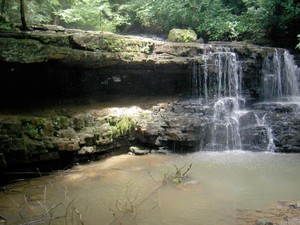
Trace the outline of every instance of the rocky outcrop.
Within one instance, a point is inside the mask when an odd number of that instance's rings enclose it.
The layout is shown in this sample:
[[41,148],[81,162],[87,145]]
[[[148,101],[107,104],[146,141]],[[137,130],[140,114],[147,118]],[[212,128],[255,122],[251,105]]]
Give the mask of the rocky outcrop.
[[243,62],[243,81],[244,91],[253,98],[257,98],[260,93],[258,82],[263,58],[273,49],[244,43],[212,43],[208,44],[190,43],[177,43],[132,36],[124,36],[111,33],[74,30],[69,30],[55,27],[45,28],[34,27],[35,30],[30,32],[0,33],[0,58],[1,74],[0,95],[6,97],[0,100],[6,105],[13,101],[15,105],[27,102],[52,100],[81,97],[94,97],[106,95],[142,95],[146,96],[153,95],[190,95],[192,65],[196,62],[203,65],[206,60],[205,56],[208,52],[212,54],[217,51],[219,46],[226,46],[239,55],[239,60]]
[[[261,98],[261,72],[264,59],[275,49],[243,43],[176,43],[133,36],[124,36],[110,33],[73,30],[69,30],[59,27],[37,27],[32,32],[0,32],[0,95],[2,115],[0,121],[0,168],[17,164],[61,160],[65,157],[77,158],[103,154],[120,149],[125,152],[132,144],[152,149],[169,149],[180,152],[215,149],[211,145],[213,132],[221,134],[227,130],[226,124],[217,131],[214,131],[214,101],[216,90],[215,83],[218,78],[216,55],[221,51],[233,52],[238,55],[234,59],[242,68],[241,93],[245,99],[247,108],[252,109],[239,118],[239,130],[242,136],[241,147],[246,150],[262,151],[269,148],[271,133],[277,151],[292,152],[300,152],[299,121],[298,108],[293,106],[277,106],[255,105]],[[133,110],[128,106],[124,112],[116,114],[116,109],[85,112],[78,110],[73,114],[58,112],[51,116],[42,114],[35,116],[36,112],[32,110],[27,116],[19,116],[29,108],[39,109],[55,105],[85,105],[93,101],[99,102],[118,101],[122,98],[136,98],[144,96],[167,97],[177,100],[168,101],[143,109]],[[208,79],[212,88],[204,100],[199,99],[203,94],[198,91],[203,85],[199,79],[206,72],[211,75]],[[220,140],[219,144],[224,145],[226,141]],[[264,122],[257,122],[264,117]]]
[[109,150],[128,146],[128,134],[132,132],[136,124],[134,118],[124,114],[116,115],[108,114],[104,116],[100,116],[97,114],[84,113],[86,114],[78,114],[68,118],[66,115],[57,115],[49,117],[45,116],[42,117],[22,116],[13,117],[9,116],[2,118],[0,122],[0,133],[1,167],[10,166],[17,164],[26,164],[31,163],[61,159],[62,153],[72,153],[70,155],[78,156],[86,154],[105,153],[109,152]]
[[[55,110],[50,110],[37,116],[5,116],[0,119],[0,164],[2,168],[48,161],[64,160],[67,158],[75,160],[89,159],[111,153],[119,149],[123,152],[129,151],[134,152],[130,146],[139,146],[143,149],[150,149],[145,152],[158,151],[166,149],[182,153],[191,151],[208,150],[219,150],[218,148],[214,149],[211,145],[212,140],[214,109],[213,104],[204,104],[198,99],[181,99],[164,101],[149,107],[137,107],[138,102],[126,107],[108,107],[96,109],[96,105],[89,106],[90,109],[73,110],[71,114],[67,107],[65,111]],[[247,111],[240,119],[241,148],[245,150],[258,151],[267,151],[271,140],[274,145],[274,150],[280,152],[300,152],[300,138],[299,134],[300,122],[297,105],[286,105],[286,106],[258,104],[254,106],[256,111]],[[257,118],[261,118],[264,122],[259,122]],[[146,151],[140,150],[138,154]]]

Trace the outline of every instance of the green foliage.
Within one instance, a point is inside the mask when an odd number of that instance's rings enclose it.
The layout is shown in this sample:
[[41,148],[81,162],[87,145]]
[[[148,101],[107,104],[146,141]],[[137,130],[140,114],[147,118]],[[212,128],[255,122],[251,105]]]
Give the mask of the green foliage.
[[[206,40],[251,40],[255,42],[262,42],[262,40],[273,40],[279,43],[284,42],[293,46],[297,45],[297,34],[299,34],[300,12],[300,3],[295,0],[203,0],[92,0],[26,0],[26,19],[29,24],[49,23],[66,27],[101,31],[124,32],[141,32],[163,34],[167,34],[172,28],[189,29],[196,31],[198,35]],[[14,23],[20,23],[20,16],[19,1],[5,1],[5,5],[2,5],[1,12],[8,16],[9,20]],[[8,24],[0,23],[0,29],[9,29]],[[114,50],[118,51],[117,46]]]
[[237,38],[238,34],[235,28],[237,22],[236,18],[229,9],[224,6],[220,0],[204,0],[200,2],[195,0],[188,0],[176,1],[172,0],[152,1],[131,0],[131,7],[135,13],[132,15],[135,16],[132,20],[137,20],[142,26],[155,32],[167,32],[173,28],[189,29],[197,30],[200,36],[210,40],[229,39]]
[[[127,22],[126,14],[122,13],[122,7],[119,14],[119,7],[116,5],[112,5],[106,0],[82,0],[80,1],[74,1],[74,3],[69,5],[69,7],[57,8],[53,15],[58,16],[62,24],[68,27],[93,30],[110,31],[116,31],[117,27],[123,24],[126,24]],[[61,6],[60,2],[59,4]]]
[[297,44],[296,49],[297,47],[300,51],[300,34],[297,35],[299,43]]
[[0,13],[0,30],[9,30],[13,29],[13,24],[11,23],[6,15],[1,15]]
[[125,116],[121,118],[110,118],[108,121],[111,127],[112,125],[113,127],[112,137],[114,137],[125,134],[131,131],[135,128],[136,122],[130,117]]
[[53,127],[55,130],[66,129],[68,128],[70,123],[67,117],[63,116],[58,116],[56,117],[55,117],[51,120],[53,120]]
[[244,37],[249,38],[256,40],[267,38],[268,39],[278,39],[279,42],[281,38],[282,39],[288,39],[286,35],[294,29],[299,29],[300,8],[300,4],[293,0],[261,0],[257,1],[247,0],[243,0],[247,9],[240,18],[241,22],[241,26],[239,28]]
[[46,120],[45,120],[41,118],[35,118],[37,119],[27,120],[25,119],[22,121],[24,132],[28,137],[35,139],[42,139],[44,135],[44,131]]

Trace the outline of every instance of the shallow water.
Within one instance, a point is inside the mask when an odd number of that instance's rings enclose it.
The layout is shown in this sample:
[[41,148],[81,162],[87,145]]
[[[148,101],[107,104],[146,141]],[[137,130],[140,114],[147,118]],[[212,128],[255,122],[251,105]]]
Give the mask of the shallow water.
[[[92,225],[101,224],[105,225],[112,224],[167,225],[181,224],[198,225],[229,224],[227,225],[239,224],[240,210],[249,209],[258,209],[275,206],[279,201],[292,200],[300,200],[300,154],[281,154],[261,152],[227,151],[225,152],[200,152],[184,155],[160,155],[152,154],[144,156],[121,155],[85,165],[79,165],[70,170],[53,175],[20,182],[6,186],[0,194],[0,216],[4,217],[8,224],[83,224]],[[173,175],[176,171],[175,165],[179,168],[184,166],[182,172],[186,171],[191,163],[192,167],[188,173],[191,183],[176,185],[172,183],[163,183],[164,176]]]

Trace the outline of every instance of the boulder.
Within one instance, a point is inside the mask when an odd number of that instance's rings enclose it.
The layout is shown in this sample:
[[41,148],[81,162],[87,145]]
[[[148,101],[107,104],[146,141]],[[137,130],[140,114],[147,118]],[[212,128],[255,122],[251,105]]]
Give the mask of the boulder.
[[197,38],[197,33],[196,35],[195,31],[188,29],[171,29],[168,36],[168,40],[172,42],[196,42]]

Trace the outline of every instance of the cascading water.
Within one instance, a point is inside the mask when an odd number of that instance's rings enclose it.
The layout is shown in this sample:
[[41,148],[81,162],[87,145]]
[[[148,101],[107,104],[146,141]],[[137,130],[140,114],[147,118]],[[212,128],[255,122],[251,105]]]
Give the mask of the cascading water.
[[240,114],[238,113],[239,109],[239,104],[237,99],[233,97],[227,97],[223,98],[220,98],[214,105],[213,127],[212,132],[212,146],[213,150],[226,149],[224,150],[235,149],[241,149],[241,142],[239,128],[239,118]]
[[216,79],[216,85],[215,96],[218,98],[214,105],[213,127],[212,132],[212,149],[215,150],[223,149],[227,150],[232,149],[241,149],[241,142],[239,128],[239,117],[240,103],[241,79],[242,77],[241,62],[238,61],[238,57],[236,53],[232,52],[229,48],[216,48],[217,51],[210,56],[214,62],[215,67]]
[[266,115],[268,114],[264,114],[262,118],[258,118],[260,117],[256,114],[255,115],[257,124],[259,125],[257,126],[261,126],[265,127],[267,132],[266,132],[268,144],[267,147],[267,151],[274,152],[275,152],[276,148],[274,142],[274,140],[271,127],[269,126],[268,125],[266,121]]
[[[234,52],[231,48],[219,46],[215,51],[205,51],[199,62],[193,64],[192,82],[193,94],[200,97],[201,101],[211,108],[211,113],[209,121],[201,128],[202,136],[204,133],[204,129],[208,130],[211,134],[210,140],[203,143],[202,138],[200,141],[201,150],[229,150],[238,149],[268,151],[276,151],[271,126],[267,124],[266,114],[258,116],[254,110],[245,110],[245,100],[242,95],[243,62],[239,60],[238,54]],[[262,80],[262,97],[264,101],[279,100],[289,100],[294,99],[299,95],[297,74],[299,69],[296,67],[292,57],[287,50],[279,49],[275,49],[273,54],[267,56],[263,63],[262,70],[263,77]]]
[[294,101],[299,95],[299,91],[298,78],[299,68],[295,65],[293,57],[287,50],[279,49],[275,49],[274,52],[265,58],[262,71],[263,75],[263,84],[262,82],[263,92],[262,99],[265,101]]
[[237,54],[227,47],[218,47],[215,52],[206,52],[203,56],[204,65],[194,64],[193,73],[194,87],[198,87],[196,91],[195,89],[192,93],[205,98],[206,102],[210,99],[214,100],[212,122],[210,127],[211,131],[211,143],[205,146],[205,149],[218,150],[241,149],[241,141],[239,129],[240,103],[245,100],[241,97],[242,64],[239,60]]

